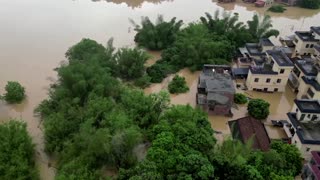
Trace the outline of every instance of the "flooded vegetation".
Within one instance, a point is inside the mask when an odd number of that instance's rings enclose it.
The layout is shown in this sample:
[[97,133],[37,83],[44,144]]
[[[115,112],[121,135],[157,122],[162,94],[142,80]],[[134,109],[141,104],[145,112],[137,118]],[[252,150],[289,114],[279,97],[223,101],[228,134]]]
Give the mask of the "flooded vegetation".
[[[0,4],[0,38],[0,94],[4,93],[5,82],[12,80],[20,82],[26,89],[27,100],[18,105],[9,105],[0,101],[0,122],[4,122],[11,118],[23,119],[27,124],[27,128],[36,146],[36,161],[40,171],[40,178],[48,180],[53,179],[55,171],[53,160],[44,153],[44,144],[42,126],[39,118],[34,116],[34,109],[43,99],[47,98],[48,89],[51,83],[48,79],[56,79],[56,73],[52,70],[59,65],[61,61],[65,59],[64,54],[69,47],[84,37],[92,38],[104,44],[111,36],[115,39],[114,43],[116,47],[135,46],[133,39],[135,33],[128,19],[130,18],[139,23],[141,16],[147,16],[154,20],[158,14],[163,14],[166,19],[176,17],[187,23],[198,20],[206,12],[213,12],[218,9],[238,13],[240,21],[248,21],[256,11],[259,15],[267,14],[271,15],[273,22],[273,28],[278,29],[281,35],[288,35],[297,30],[307,30],[310,26],[319,24],[320,11],[290,7],[282,14],[267,12],[267,8],[256,8],[251,4],[246,4],[241,2],[224,4],[209,0],[196,1],[192,0],[105,0],[98,1],[82,0],[67,0],[63,1],[49,0],[40,1],[36,0],[25,1],[13,0],[2,0]],[[245,94],[252,98],[265,98],[271,105],[269,119],[278,118],[286,118],[285,113],[290,110],[295,96],[288,88],[285,93],[278,93],[268,94],[249,91]],[[187,93],[176,95],[170,95],[172,104],[189,104],[195,108],[195,96],[199,71],[191,72],[186,68],[177,73],[185,78],[190,89]],[[210,117],[212,129],[229,134],[227,122],[230,118],[215,116]],[[173,76],[172,74],[161,83],[152,85],[144,90],[147,94],[165,89]],[[233,110],[234,114],[231,120],[246,114],[246,106],[239,106]],[[149,52],[154,57],[146,63],[149,67],[160,57],[160,52]]]

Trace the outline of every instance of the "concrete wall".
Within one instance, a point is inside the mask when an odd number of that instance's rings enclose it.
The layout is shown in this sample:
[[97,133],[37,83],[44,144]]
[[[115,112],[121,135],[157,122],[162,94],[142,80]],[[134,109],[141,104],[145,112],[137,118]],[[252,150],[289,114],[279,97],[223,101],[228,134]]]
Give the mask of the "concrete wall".
[[262,46],[262,52],[266,52],[268,50],[273,50],[274,46]]
[[297,95],[297,99],[301,99],[303,95],[306,95],[307,93],[307,91],[310,86],[311,85],[306,84],[303,80],[301,81],[300,82],[298,89],[299,91]]
[[[295,112],[297,113],[297,117],[296,117],[298,121],[304,122],[308,122],[312,120],[313,115],[316,115],[317,117],[317,119],[313,121],[320,121],[320,114],[312,113],[302,113],[299,109],[296,104],[294,104],[291,112]],[[301,120],[300,119],[303,114],[306,116]]]
[[[302,41],[296,34],[295,36],[298,41],[298,42],[295,43],[296,45],[295,51],[301,55],[304,55],[305,53],[307,54],[311,53],[309,54],[314,54],[315,52],[314,48],[312,47],[311,49],[310,45],[313,44],[313,46],[317,44],[317,42],[310,42]],[[308,43],[309,45],[309,46],[307,49],[306,46]]]

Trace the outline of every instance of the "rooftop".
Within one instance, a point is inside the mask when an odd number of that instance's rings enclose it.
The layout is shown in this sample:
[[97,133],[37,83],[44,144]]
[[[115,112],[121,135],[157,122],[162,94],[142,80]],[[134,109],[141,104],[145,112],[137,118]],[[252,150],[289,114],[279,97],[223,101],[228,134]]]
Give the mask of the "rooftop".
[[310,31],[296,31],[295,34],[303,41],[316,42],[320,40],[315,39],[315,38]]
[[297,120],[296,117],[296,113],[289,112],[287,115],[292,124],[296,130],[296,132],[300,140],[303,144],[320,144],[320,130],[319,132],[320,127],[320,123],[308,122],[303,123]]
[[263,124],[259,121],[253,118],[248,116],[249,117],[244,117],[236,120],[230,121],[228,122],[234,139],[238,139],[245,143],[252,138],[253,138],[253,148],[256,149],[260,149],[266,152],[269,148],[270,140]]
[[314,61],[311,59],[304,59],[300,60],[296,60],[294,61],[297,67],[299,67],[300,70],[307,76],[317,76],[318,71],[314,64]]
[[320,26],[311,26],[310,30],[311,28],[311,32],[312,31],[319,35],[320,35]]
[[313,87],[314,87],[315,90],[320,91],[320,85],[316,80],[315,78],[308,78],[305,76],[303,76],[302,79],[305,83],[311,85]]
[[257,56],[263,55],[266,53],[262,52],[262,50],[258,43],[246,43],[245,46],[250,55]]
[[270,38],[261,38],[259,41],[259,43],[263,46],[274,46],[274,44],[268,39]]
[[249,69],[250,68],[233,68],[232,71],[235,76],[240,75],[248,75]]
[[297,106],[301,112],[306,113],[320,113],[320,105],[318,101],[317,100],[313,100],[303,99],[299,100],[295,99],[294,101]]
[[320,165],[320,152],[318,151],[311,151],[311,154],[314,160],[317,165]]
[[272,70],[272,65],[270,64],[265,64],[261,66],[250,66],[249,69],[252,74],[263,74],[276,75],[279,73]]
[[[199,83],[198,87],[207,89],[206,90],[206,92],[224,92],[235,93],[235,90],[233,82],[231,76],[229,72],[231,73],[231,67],[229,66],[218,66],[208,65],[204,65],[203,71],[200,75],[199,79]],[[229,69],[230,67],[230,70],[226,70]]]
[[293,63],[292,62],[284,52],[279,50],[268,50],[267,53],[268,54],[274,59],[279,66],[293,66]]

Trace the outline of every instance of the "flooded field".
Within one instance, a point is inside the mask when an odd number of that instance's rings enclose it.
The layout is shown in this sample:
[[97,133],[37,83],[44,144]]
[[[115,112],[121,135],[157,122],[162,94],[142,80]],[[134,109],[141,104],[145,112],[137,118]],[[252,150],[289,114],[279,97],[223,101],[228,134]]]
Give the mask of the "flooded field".
[[[240,2],[228,4],[221,4],[211,0],[100,0],[66,0],[62,1],[52,0],[30,0],[26,1],[16,0],[1,0],[0,5],[0,84],[0,93],[3,93],[6,82],[10,80],[18,81],[26,87],[27,100],[20,105],[10,106],[0,101],[0,122],[6,121],[10,118],[16,118],[23,119],[28,125],[28,129],[36,146],[37,163],[40,169],[41,179],[50,180],[54,178],[54,168],[49,166],[50,159],[43,151],[43,135],[40,122],[33,114],[33,110],[41,101],[47,97],[47,90],[52,79],[56,79],[56,74],[53,70],[64,59],[64,54],[69,47],[79,41],[84,37],[93,39],[105,44],[110,37],[114,37],[114,46],[119,47],[131,47],[135,46],[133,39],[135,33],[132,26],[129,22],[130,18],[139,23],[142,16],[148,16],[154,20],[158,14],[163,14],[166,20],[175,17],[187,23],[198,20],[206,12],[214,13],[215,10],[225,10],[235,13],[239,13],[240,20],[245,21],[249,20],[256,11],[261,15],[266,13],[272,16],[274,28],[278,29],[281,35],[291,34],[296,30],[306,30],[312,25],[319,25],[320,10],[309,10],[293,7],[288,7],[285,13],[276,14],[267,12],[267,8],[256,8],[251,4],[247,4]],[[195,89],[199,72],[192,73],[185,69],[178,73],[185,76],[191,89],[189,93],[171,96],[173,104],[189,104],[195,107]],[[291,94],[268,94],[271,104],[271,118],[282,117],[292,103]],[[228,131],[226,124],[227,119],[223,117],[210,117],[214,129],[219,129],[224,132]],[[172,75],[161,84],[156,84],[145,90],[147,92],[156,92],[166,87]],[[152,52],[153,60],[148,62],[147,66],[153,63],[160,57],[160,52]],[[262,97],[267,95],[251,92],[247,93],[254,97]],[[242,112],[243,107],[239,107],[239,116]]]

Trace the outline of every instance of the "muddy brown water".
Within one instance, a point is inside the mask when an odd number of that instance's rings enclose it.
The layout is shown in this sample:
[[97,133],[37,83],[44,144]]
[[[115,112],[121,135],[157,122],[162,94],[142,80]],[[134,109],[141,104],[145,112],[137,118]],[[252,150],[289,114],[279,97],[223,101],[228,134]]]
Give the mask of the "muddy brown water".
[[[99,1],[81,0],[66,0],[62,1],[52,0],[31,0],[27,1],[15,0],[1,0],[0,6],[0,93],[3,93],[6,82],[10,80],[18,81],[26,87],[27,100],[20,105],[12,106],[0,101],[0,122],[6,121],[10,118],[19,118],[26,122],[30,133],[36,146],[36,159],[40,172],[41,179],[50,180],[54,178],[55,169],[51,167],[52,159],[43,152],[43,133],[38,118],[34,117],[33,110],[41,101],[47,97],[47,90],[52,79],[56,79],[56,74],[53,70],[64,58],[64,54],[68,48],[84,37],[94,39],[101,43],[105,44],[110,37],[115,37],[114,46],[119,47],[131,47],[135,45],[133,41],[134,34],[133,27],[129,22],[130,18],[139,23],[142,16],[149,16],[152,20],[159,14],[163,14],[166,20],[175,16],[187,23],[198,20],[206,12],[214,13],[217,9],[221,10],[225,9],[233,13],[236,12],[240,14],[240,20],[245,21],[251,18],[254,13],[265,14],[270,14],[275,28],[279,29],[281,35],[289,34],[297,30],[306,30],[312,25],[319,25],[320,11],[289,7],[285,13],[278,14],[266,12],[267,8],[256,8],[252,5],[239,2],[231,4],[221,4],[211,0],[103,0]],[[188,104],[195,106],[195,91],[197,77],[199,72],[192,73],[186,69],[178,73],[185,76],[191,89],[189,93],[171,96],[173,104]],[[274,96],[275,105],[270,106],[275,117],[282,117],[283,113],[287,111],[292,103],[291,95],[278,94]],[[212,127],[227,133],[226,118],[222,117],[211,117]],[[148,92],[156,92],[166,87],[172,75],[161,84],[155,84],[144,91]],[[160,56],[160,52],[152,52],[153,58],[147,65],[154,63]],[[253,96],[261,97],[266,95],[257,93],[252,93]]]

